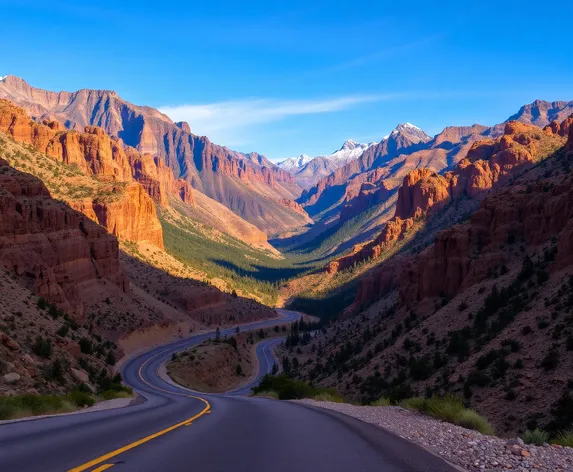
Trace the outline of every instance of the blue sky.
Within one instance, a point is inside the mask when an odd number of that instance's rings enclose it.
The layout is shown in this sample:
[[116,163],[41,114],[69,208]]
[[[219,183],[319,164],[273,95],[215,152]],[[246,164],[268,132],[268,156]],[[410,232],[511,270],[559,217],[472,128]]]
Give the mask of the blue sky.
[[257,151],[275,160],[300,154],[320,155],[335,151],[348,137],[361,141],[378,140],[401,122],[412,122],[434,135],[447,125],[499,123],[533,99],[573,100],[573,55],[569,25],[573,15],[573,3],[528,1],[439,2],[329,1],[192,1],[186,2],[106,1],[0,1],[2,49],[0,75],[13,74],[22,77],[35,86],[52,90],[76,90],[80,88],[113,89],[130,102],[162,108],[175,120],[187,119],[195,133],[208,135],[214,142],[243,151]]

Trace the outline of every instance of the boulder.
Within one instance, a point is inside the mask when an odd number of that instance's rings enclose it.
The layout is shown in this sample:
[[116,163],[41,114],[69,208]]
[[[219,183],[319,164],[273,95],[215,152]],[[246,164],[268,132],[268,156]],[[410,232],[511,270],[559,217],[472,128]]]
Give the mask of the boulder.
[[12,372],[3,376],[4,379],[7,383],[12,384],[17,382],[20,380],[20,376],[18,373]]
[[4,346],[13,351],[18,351],[20,348],[19,344],[6,335],[2,333],[1,335],[0,333],[0,341]]
[[71,374],[74,379],[80,383],[89,384],[89,376],[85,371],[73,368],[71,368]]

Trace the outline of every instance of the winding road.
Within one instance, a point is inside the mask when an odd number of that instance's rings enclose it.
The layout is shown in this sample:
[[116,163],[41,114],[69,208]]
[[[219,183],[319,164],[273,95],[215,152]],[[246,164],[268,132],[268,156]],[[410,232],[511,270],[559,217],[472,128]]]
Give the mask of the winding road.
[[[272,347],[280,339],[269,339],[257,345],[260,373],[248,385],[222,395],[196,393],[165,380],[159,372],[161,367],[174,353],[200,343],[215,334],[208,333],[173,342],[138,355],[127,362],[122,369],[125,382],[146,398],[145,402],[126,408],[36,419],[0,425],[0,472],[100,472],[106,470],[113,472],[334,472],[404,472],[408,471],[449,472],[457,470],[442,460],[419,447],[379,428],[340,414],[295,403],[243,396],[273,367]],[[241,326],[242,332],[276,324],[276,319]],[[282,309],[283,321],[292,321],[299,315]],[[235,333],[233,328],[221,330],[222,335]]]

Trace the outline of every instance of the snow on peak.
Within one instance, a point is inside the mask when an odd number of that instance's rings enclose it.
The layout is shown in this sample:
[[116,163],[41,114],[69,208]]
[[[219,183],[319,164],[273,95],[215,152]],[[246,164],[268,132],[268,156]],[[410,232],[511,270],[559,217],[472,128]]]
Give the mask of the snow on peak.
[[374,142],[368,144],[362,143],[357,142],[351,139],[348,139],[339,150],[328,156],[323,156],[327,159],[333,161],[341,161],[348,162],[352,160],[356,159],[362,155],[365,150],[378,143]]
[[351,139],[347,139],[349,140],[346,140],[341,148],[341,150],[344,149],[354,149],[358,146],[361,146],[362,144],[355,141]]
[[329,155],[325,156],[323,155],[312,158],[306,154],[302,154],[297,157],[291,157],[277,164],[278,167],[291,172],[297,171],[305,166],[313,160],[319,157],[328,160],[338,168],[353,160],[358,159],[369,147],[379,144],[376,142],[372,142],[367,144],[357,142],[351,139],[347,139],[340,149]]
[[0,76],[0,82],[4,81],[8,76],[9,75],[4,75],[6,76]]
[[391,133],[390,136],[395,137],[401,134],[405,134],[410,138],[415,138],[419,141],[427,141],[432,138],[421,129],[414,125],[410,123],[399,124]]
[[312,160],[312,158],[305,154],[299,155],[301,156],[288,158],[283,161],[278,163],[278,167],[285,169],[297,169],[302,167]]

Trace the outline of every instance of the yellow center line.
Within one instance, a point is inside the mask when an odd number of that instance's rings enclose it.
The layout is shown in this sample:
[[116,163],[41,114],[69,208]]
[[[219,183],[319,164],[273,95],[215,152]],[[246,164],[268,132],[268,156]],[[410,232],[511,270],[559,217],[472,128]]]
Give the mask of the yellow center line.
[[102,472],[114,466],[116,464],[105,464],[97,468],[92,470],[92,472]]
[[[165,429],[108,453],[70,470],[67,472],[82,472],[105,461],[158,437],[163,435],[180,427],[190,425],[193,421],[207,413],[210,413],[210,405],[208,401],[201,397],[169,391],[153,385],[144,379],[142,375],[142,371],[146,364],[168,350],[166,350],[151,357],[141,365],[138,371],[138,376],[142,381],[153,389],[165,392],[170,394],[199,400],[203,402],[206,406],[201,412],[186,420],[171,426]],[[113,464],[106,464],[91,472],[99,472],[113,466]]]

